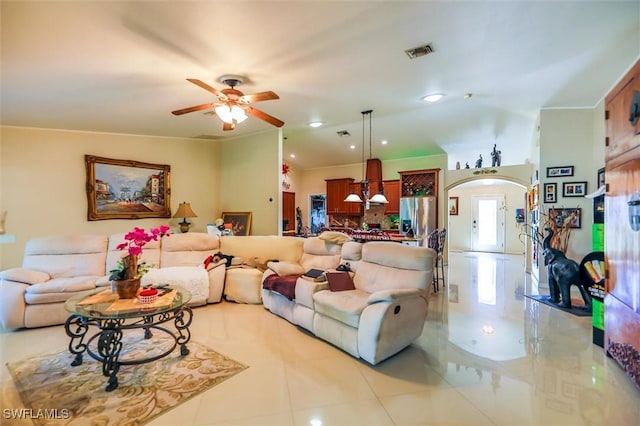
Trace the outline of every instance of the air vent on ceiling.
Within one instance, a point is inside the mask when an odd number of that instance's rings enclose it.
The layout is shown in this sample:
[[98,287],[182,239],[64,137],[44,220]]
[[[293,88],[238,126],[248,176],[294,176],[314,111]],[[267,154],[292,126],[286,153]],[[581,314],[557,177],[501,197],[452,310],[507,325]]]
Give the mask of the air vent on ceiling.
[[214,135],[201,134],[203,135],[193,136],[193,138],[200,139],[219,140],[224,138],[222,136]]
[[345,130],[340,130],[342,131],[337,131],[338,136],[343,137],[349,137],[350,135],[350,133],[349,132]]
[[410,49],[405,50],[405,52],[409,57],[410,59],[414,59],[419,57],[424,56],[433,52],[433,48],[430,44],[426,44],[426,45],[421,46]]

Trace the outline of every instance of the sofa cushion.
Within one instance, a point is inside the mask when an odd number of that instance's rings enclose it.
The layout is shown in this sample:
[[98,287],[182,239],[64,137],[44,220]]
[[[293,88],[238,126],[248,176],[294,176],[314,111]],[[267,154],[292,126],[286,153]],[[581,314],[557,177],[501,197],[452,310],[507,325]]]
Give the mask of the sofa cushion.
[[22,268],[12,268],[7,270],[0,272],[0,278],[5,280],[24,283],[29,284],[35,284],[42,283],[49,280],[51,278],[49,274],[45,272]]
[[352,241],[351,237],[344,233],[335,231],[323,231],[318,237],[319,239],[336,244],[341,245],[348,241]]
[[363,291],[357,289],[348,291],[334,292],[326,290],[316,292],[313,298],[316,312],[353,327],[358,327],[359,322],[362,311],[368,306],[368,301],[369,294]]
[[224,236],[220,238],[220,251],[226,254],[244,258],[246,263],[247,259],[273,260],[297,262],[299,261],[305,239],[297,237],[269,236],[255,236]]
[[162,239],[161,243],[160,262],[159,268],[182,266],[202,266],[207,257],[221,251],[225,254],[232,254],[220,249],[220,242],[219,237],[203,233],[194,233],[190,232],[181,234],[173,234]]
[[[261,289],[263,278],[263,272],[254,268],[231,268],[226,271],[225,281],[224,294],[227,299],[240,303],[246,303],[257,304],[262,303]],[[238,238],[247,238],[245,237],[235,237]]]
[[94,289],[96,287],[95,282],[101,277],[95,276],[78,276],[76,277],[71,277],[55,278],[43,283],[35,284],[28,287],[26,291],[27,295],[31,294],[60,293],[73,293],[81,291]]
[[277,275],[282,276],[299,275],[304,274],[305,270],[302,265],[293,262],[285,261],[279,262],[268,262],[267,264],[268,268],[275,272]]
[[96,275],[105,275],[105,265],[107,242],[107,236],[83,235],[84,236],[46,237],[32,239],[26,242],[22,267],[45,272],[54,278],[61,277],[70,277]]

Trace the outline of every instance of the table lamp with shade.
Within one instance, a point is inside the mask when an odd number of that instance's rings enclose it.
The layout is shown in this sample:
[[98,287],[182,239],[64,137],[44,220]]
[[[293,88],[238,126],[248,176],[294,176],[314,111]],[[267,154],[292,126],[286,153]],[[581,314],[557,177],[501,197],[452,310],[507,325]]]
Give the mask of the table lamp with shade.
[[175,218],[183,217],[183,221],[179,223],[181,232],[184,233],[188,232],[190,227],[191,223],[187,222],[185,218],[197,217],[197,216],[192,209],[190,203],[184,202],[182,204],[181,202],[177,211],[173,216]]

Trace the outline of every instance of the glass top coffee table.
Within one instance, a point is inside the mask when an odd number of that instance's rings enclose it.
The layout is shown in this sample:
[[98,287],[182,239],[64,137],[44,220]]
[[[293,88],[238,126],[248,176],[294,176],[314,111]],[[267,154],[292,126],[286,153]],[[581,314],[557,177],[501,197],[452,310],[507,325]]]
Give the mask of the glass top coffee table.
[[[181,357],[187,355],[189,351],[186,345],[190,339],[189,327],[192,321],[193,312],[186,304],[191,300],[191,293],[186,289],[176,286],[168,286],[161,290],[158,298],[154,302],[142,304],[138,298],[130,299],[119,299],[117,294],[112,293],[110,288],[100,288],[77,295],[67,300],[64,308],[71,313],[65,324],[65,331],[70,338],[69,351],[76,356],[70,365],[75,366],[82,364],[84,352],[102,363],[102,373],[109,379],[105,391],[112,391],[118,387],[117,374],[121,365],[136,365],[157,360],[170,354],[179,344]],[[123,346],[123,335],[130,330],[143,330],[143,339],[153,339],[152,329],[171,337],[169,347],[141,359],[119,359]],[[88,334],[92,327],[96,328],[94,334]],[[172,322],[174,327],[169,327]]]

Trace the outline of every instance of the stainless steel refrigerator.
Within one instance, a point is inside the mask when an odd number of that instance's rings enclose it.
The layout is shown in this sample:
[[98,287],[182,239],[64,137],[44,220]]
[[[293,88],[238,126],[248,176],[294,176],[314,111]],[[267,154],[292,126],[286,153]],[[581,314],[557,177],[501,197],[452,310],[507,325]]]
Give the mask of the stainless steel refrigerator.
[[[436,198],[433,196],[426,196],[422,197],[400,197],[400,222],[402,234],[406,235],[411,230],[415,238],[420,239],[425,239],[428,234],[437,227],[436,218]],[[420,245],[426,245],[426,240],[425,243]]]

